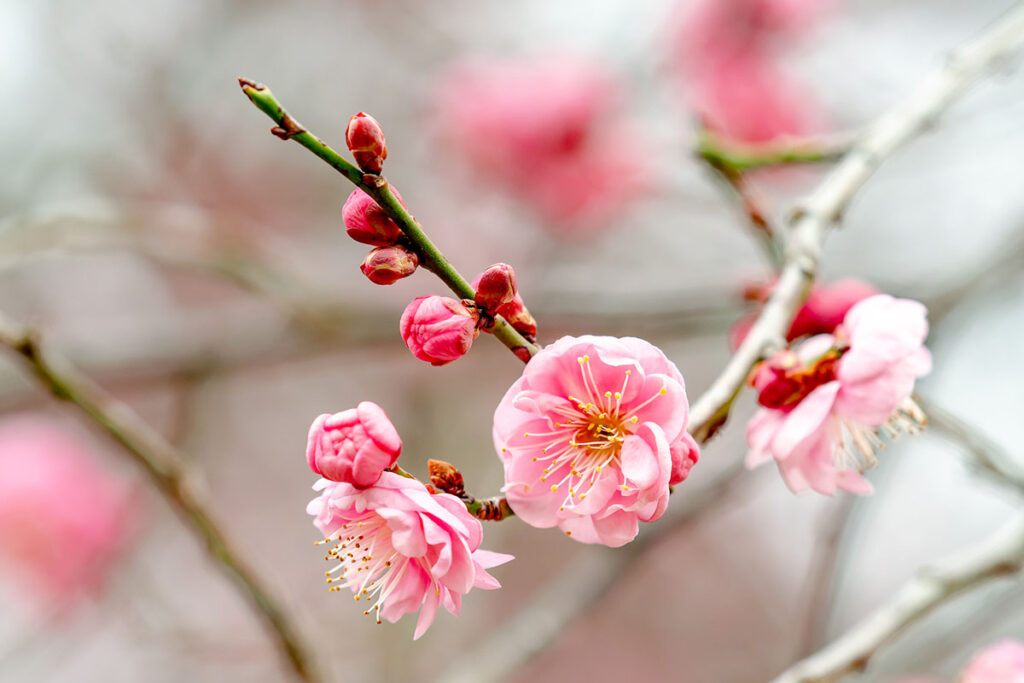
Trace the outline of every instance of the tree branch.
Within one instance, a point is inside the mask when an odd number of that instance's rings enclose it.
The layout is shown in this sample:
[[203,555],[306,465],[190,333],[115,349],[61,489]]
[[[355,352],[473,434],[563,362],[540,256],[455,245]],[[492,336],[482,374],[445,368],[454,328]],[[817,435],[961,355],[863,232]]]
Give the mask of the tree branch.
[[943,66],[932,73],[906,99],[894,106],[868,127],[792,218],[783,267],[776,287],[744,341],[716,380],[692,406],[689,431],[700,441],[706,441],[726,422],[732,405],[752,367],[771,350],[784,345],[784,335],[801,303],[805,300],[815,275],[825,234],[839,220],[855,194],[888,156],[904,143],[933,124],[952,103],[1000,60],[1018,50],[1024,42],[1024,4],[1018,4],[982,34],[955,50]]
[[849,673],[865,669],[876,652],[914,623],[944,603],[992,578],[1018,573],[1024,561],[1024,513],[1020,513],[992,537],[976,547],[948,560],[923,569],[897,593],[891,602],[885,604],[827,647],[792,667],[775,679],[773,683],[824,683],[836,680]]
[[305,681],[319,680],[312,667],[309,652],[277,601],[261,583],[254,572],[231,547],[192,485],[182,464],[184,459],[171,444],[151,428],[128,406],[115,400],[58,355],[45,350],[38,335],[33,330],[0,315],[0,343],[19,354],[41,382],[55,397],[71,403],[108,432],[145,470],[165,498],[185,520],[193,532],[202,539],[210,556],[221,564],[274,637],[296,674]]

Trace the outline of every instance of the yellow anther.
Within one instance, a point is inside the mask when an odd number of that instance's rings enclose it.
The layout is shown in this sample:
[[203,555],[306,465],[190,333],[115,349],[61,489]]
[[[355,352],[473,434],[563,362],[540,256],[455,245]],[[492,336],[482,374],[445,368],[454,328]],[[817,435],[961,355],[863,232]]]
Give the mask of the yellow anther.
[[552,485],[550,490],[553,492],[557,492],[558,490],[558,486],[556,485]]

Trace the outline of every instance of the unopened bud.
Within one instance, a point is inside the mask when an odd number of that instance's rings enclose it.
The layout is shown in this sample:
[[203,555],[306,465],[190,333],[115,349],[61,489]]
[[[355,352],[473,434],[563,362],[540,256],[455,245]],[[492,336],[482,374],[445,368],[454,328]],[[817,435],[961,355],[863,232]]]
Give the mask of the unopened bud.
[[[346,201],[343,208],[343,221],[346,227],[347,234],[353,239],[359,242],[375,246],[389,246],[395,243],[401,235],[401,231],[399,227],[369,195],[361,189],[356,188]],[[395,196],[404,207],[404,202],[396,189],[392,187],[391,189]]]
[[416,253],[398,245],[384,247],[379,247],[370,251],[360,267],[365,276],[376,284],[389,285],[414,273],[418,264],[418,258]]
[[453,464],[440,460],[429,459],[427,463],[429,479],[432,485],[439,491],[461,497],[465,495],[465,488],[463,475],[457,469]]
[[499,263],[489,267],[480,274],[474,282],[475,293],[475,303],[486,311],[493,313],[501,306],[512,303],[517,295],[517,287],[514,269],[509,264]]
[[468,352],[477,334],[477,316],[459,301],[446,297],[433,295],[417,297],[409,304],[403,313],[400,323],[401,336],[415,357],[436,365],[443,365],[457,359]]
[[537,326],[536,321],[525,306],[521,296],[517,293],[511,302],[503,305],[498,308],[496,313],[504,318],[517,331],[530,342],[536,341]]
[[355,159],[358,166],[363,172],[378,174],[382,171],[383,162],[387,157],[387,151],[384,134],[381,125],[371,116],[361,112],[350,119],[346,132],[346,142]]

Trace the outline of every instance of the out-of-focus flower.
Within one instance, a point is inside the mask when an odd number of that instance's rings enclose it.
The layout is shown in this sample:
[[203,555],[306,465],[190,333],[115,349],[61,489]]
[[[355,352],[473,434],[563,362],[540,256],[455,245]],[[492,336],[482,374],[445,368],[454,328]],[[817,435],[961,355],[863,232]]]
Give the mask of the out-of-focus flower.
[[382,171],[383,162],[387,157],[387,151],[384,134],[382,128],[375,118],[361,112],[350,118],[346,131],[346,142],[360,169],[366,172],[378,174]]
[[[357,187],[350,195],[343,206],[343,220],[348,235],[358,242],[375,246],[389,246],[395,244],[402,233],[400,228],[368,194]],[[396,188],[392,186],[391,191],[404,207],[405,204]]]
[[399,245],[392,245],[371,250],[359,268],[372,283],[383,285],[389,285],[413,274],[418,266],[418,257],[416,253]]
[[705,0],[695,5],[689,4],[674,38],[674,66],[684,84],[688,99],[704,124],[722,136],[739,141],[753,143],[765,142],[782,135],[805,135],[821,128],[823,116],[806,92],[778,68],[776,54],[781,47],[809,28],[829,3],[816,0]]
[[904,432],[918,432],[926,418],[911,397],[915,380],[931,371],[931,355],[922,344],[928,329],[925,307],[918,302],[879,295],[860,301],[849,312],[834,335],[819,335],[806,341],[793,353],[769,361],[767,370],[759,369],[753,381],[760,386],[759,401],[764,407],[755,414],[748,425],[749,468],[774,458],[787,485],[797,493],[809,488],[829,496],[838,488],[857,494],[869,494],[873,488],[860,474],[875,463],[875,450],[880,446],[879,433],[892,437]]
[[958,683],[1024,683],[1024,643],[1014,639],[1005,639],[994,644],[977,653],[961,674]]
[[478,334],[477,325],[478,317],[457,300],[436,295],[416,297],[406,308],[400,320],[401,336],[415,357],[437,366],[446,364],[466,354]]
[[[823,334],[830,334],[841,324],[847,313],[856,303],[879,293],[875,287],[863,281],[853,278],[844,278],[829,284],[817,284],[813,286],[807,299],[798,311],[786,336],[788,342],[802,337]],[[739,347],[759,315],[755,312],[740,319],[732,327],[729,334],[729,345],[734,350]],[[745,294],[748,299],[762,302],[767,300],[776,283],[772,282],[766,285],[748,286]]]
[[595,63],[561,54],[515,61],[479,61],[456,66],[444,77],[436,92],[436,119],[445,144],[486,175],[521,196],[549,220],[568,231],[598,228],[645,189],[648,169],[644,155],[635,150],[644,145],[642,134],[615,120],[614,112],[620,101],[614,78]]
[[698,446],[686,431],[688,407],[684,381],[676,366],[657,348],[641,339],[586,336],[562,338],[536,354],[496,408],[493,433],[495,445],[505,469],[505,492],[509,505],[526,523],[539,527],[558,526],[579,542],[621,546],[636,537],[639,522],[659,519],[668,504],[669,486],[683,481],[698,458]]
[[314,473],[336,482],[348,482],[359,488],[369,487],[378,480],[382,472],[393,466],[401,453],[402,443],[399,435],[382,408],[373,402],[363,401],[355,408],[331,415],[323,414],[315,419],[310,429],[307,444],[307,462]]
[[97,594],[101,590],[122,550],[138,527],[140,512],[138,499],[125,485],[103,470],[86,449],[56,426],[43,420],[25,417],[7,419],[0,424],[0,557],[22,584],[47,608],[59,612],[74,605],[77,599]]
[[413,639],[418,639],[432,623],[440,606],[457,615],[461,608],[462,596],[473,588],[494,589],[501,586],[486,570],[512,560],[512,556],[478,549],[483,536],[481,523],[470,515],[463,503],[450,494],[431,494],[421,482],[385,471],[374,486],[361,490],[345,482],[318,481],[314,488],[323,492],[310,503],[307,510],[331,547],[326,557],[337,564],[326,574],[332,591],[351,590],[356,601],[365,600],[368,604],[364,613],[393,623],[403,615],[420,610]]

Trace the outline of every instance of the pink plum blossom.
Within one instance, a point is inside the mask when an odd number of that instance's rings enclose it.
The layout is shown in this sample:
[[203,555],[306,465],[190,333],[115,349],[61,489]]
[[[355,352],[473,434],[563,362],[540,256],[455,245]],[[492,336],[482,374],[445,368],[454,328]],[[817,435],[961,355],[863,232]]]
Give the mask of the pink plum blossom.
[[959,683],[1024,683],[1024,643],[1014,639],[1005,639],[990,646],[975,655],[958,679]]
[[493,439],[505,470],[505,492],[509,505],[526,523],[543,528],[557,526],[578,541],[620,547],[638,534],[638,522],[658,520],[668,505],[669,487],[684,480],[699,456],[698,446],[686,431],[688,404],[682,375],[660,350],[642,339],[593,336],[566,337],[542,349],[527,365],[521,378],[512,385],[495,411]]
[[[881,444],[879,433],[893,437],[902,432],[916,432],[924,425],[925,417],[911,397],[915,380],[931,371],[931,355],[922,343],[928,332],[925,307],[916,301],[877,295],[858,302],[848,313],[835,334],[812,337],[795,350],[795,357],[771,365],[791,373],[784,377],[795,380],[793,401],[778,394],[783,378],[767,382],[762,379],[762,406],[747,425],[748,468],[774,458],[788,487],[796,494],[809,488],[829,496],[838,488],[857,494],[870,494],[873,488],[860,474],[876,463],[874,453]],[[770,400],[764,400],[764,393],[770,386],[774,393]]]
[[459,301],[446,297],[432,295],[417,297],[407,306],[400,320],[400,334],[415,357],[437,366],[446,364],[466,354],[478,334],[477,325],[478,318]]
[[421,482],[386,471],[371,488],[359,489],[346,482],[337,483],[322,479],[313,488],[322,492],[308,506],[307,510],[331,547],[326,558],[337,564],[326,574],[332,591],[351,590],[356,601],[365,600],[368,604],[364,613],[393,623],[405,614],[420,610],[414,636],[417,640],[432,623],[440,606],[457,615],[461,608],[462,596],[473,588],[494,589],[501,586],[486,570],[512,560],[512,556],[478,549],[483,539],[481,522],[471,516],[462,502],[450,494],[431,494]]
[[543,217],[570,233],[608,223],[609,216],[620,210],[646,188],[649,169],[639,148],[644,146],[643,135],[615,117],[621,98],[614,77],[598,63],[563,55],[548,55],[517,60],[468,62],[457,65],[444,76],[436,92],[436,120],[445,145],[467,160],[474,168],[530,203]]
[[333,481],[350,483],[357,488],[365,488],[373,485],[379,478],[382,472],[393,466],[401,453],[402,443],[399,435],[382,408],[373,402],[363,401],[356,408],[333,414],[323,414],[316,418],[310,428],[307,445],[307,461],[313,472]]
[[[356,241],[375,246],[389,246],[395,244],[402,233],[400,228],[368,194],[360,188],[355,188],[343,205],[342,214],[347,234]],[[398,190],[392,186],[391,191],[403,206],[406,206]]]
[[[806,300],[797,313],[786,336],[787,341],[792,341],[801,337],[822,334],[831,334],[843,321],[848,311],[858,302],[879,293],[875,287],[864,281],[854,278],[844,278],[828,284],[815,284]],[[758,316],[756,312],[738,320],[731,329],[729,335],[729,346],[735,350],[743,341]],[[747,297],[757,301],[765,302],[776,284],[772,282],[767,285],[756,285],[747,287]]]
[[5,419],[0,425],[0,560],[44,608],[59,613],[81,598],[96,594],[102,589],[123,549],[138,527],[140,514],[138,497],[123,483],[102,469],[85,447],[56,426],[41,419],[20,417]]

